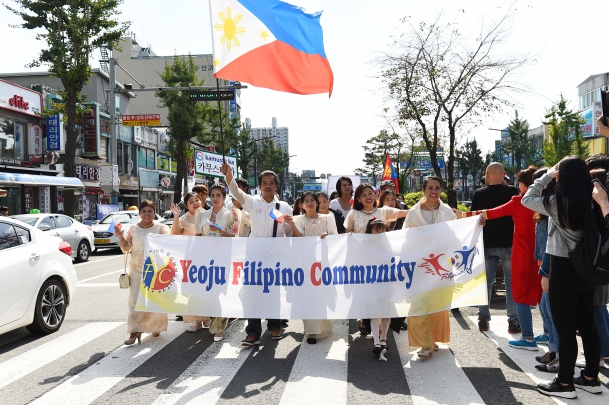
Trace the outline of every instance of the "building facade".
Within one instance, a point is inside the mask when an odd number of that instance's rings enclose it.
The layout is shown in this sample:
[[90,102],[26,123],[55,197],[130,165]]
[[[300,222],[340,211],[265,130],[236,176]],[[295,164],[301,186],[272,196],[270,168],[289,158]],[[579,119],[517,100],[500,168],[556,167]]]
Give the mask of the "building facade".
[[609,151],[608,140],[600,135],[596,121],[602,114],[601,97],[601,90],[607,91],[609,87],[609,73],[605,73],[592,75],[577,86],[580,113],[585,122],[581,127],[583,135],[588,141],[588,145],[590,154],[602,153],[606,155]]

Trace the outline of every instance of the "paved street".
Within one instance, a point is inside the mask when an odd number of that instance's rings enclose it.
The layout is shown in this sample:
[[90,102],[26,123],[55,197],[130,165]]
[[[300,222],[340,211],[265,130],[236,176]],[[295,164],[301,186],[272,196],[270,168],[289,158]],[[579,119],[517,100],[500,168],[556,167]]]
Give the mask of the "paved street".
[[[0,336],[0,404],[190,404],[221,404],[237,401],[241,404],[279,403],[284,404],[405,404],[551,404],[563,402],[539,395],[535,389],[536,382],[552,379],[553,375],[536,371],[534,356],[541,353],[509,348],[505,310],[500,297],[494,297],[491,332],[483,334],[477,328],[475,308],[462,308],[461,314],[451,315],[451,347],[442,347],[429,360],[418,360],[415,350],[408,349],[407,333],[389,336],[388,362],[381,362],[371,354],[372,339],[360,337],[356,321],[335,320],[333,335],[315,345],[304,343],[302,321],[290,321],[283,340],[277,342],[264,335],[259,349],[241,348],[240,341],[244,336],[244,320],[236,320],[231,323],[222,342],[216,344],[206,329],[193,334],[185,332],[187,325],[170,317],[169,329],[158,338],[146,335],[141,346],[126,347],[122,343],[126,338],[127,290],[118,289],[118,275],[122,268],[122,257],[117,250],[103,250],[94,254],[90,262],[76,265],[79,287],[60,332],[39,338],[23,328]],[[609,399],[609,368],[601,368],[601,379],[606,391],[598,397],[578,390],[579,399],[566,403],[589,404],[606,404]],[[538,311],[534,310],[535,331],[541,331],[541,319]]]

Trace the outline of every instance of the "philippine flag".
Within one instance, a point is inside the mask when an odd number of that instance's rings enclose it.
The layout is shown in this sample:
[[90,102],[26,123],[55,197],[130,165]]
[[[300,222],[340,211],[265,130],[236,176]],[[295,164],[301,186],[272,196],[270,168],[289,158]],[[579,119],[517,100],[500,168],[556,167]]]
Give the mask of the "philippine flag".
[[214,54],[215,77],[233,81],[243,81],[259,87],[299,94],[307,94],[332,93],[333,83],[333,74],[325,53],[323,41],[323,32],[320,23],[321,12],[309,14],[299,7],[277,0],[210,0],[210,7]]
[[122,225],[114,220],[113,218],[111,222],[111,223],[108,229],[108,232],[113,233],[114,233],[115,228],[121,231],[122,227]]
[[274,208],[270,210],[269,216],[275,220],[279,223],[283,223],[284,220],[283,217],[285,215],[275,208]]

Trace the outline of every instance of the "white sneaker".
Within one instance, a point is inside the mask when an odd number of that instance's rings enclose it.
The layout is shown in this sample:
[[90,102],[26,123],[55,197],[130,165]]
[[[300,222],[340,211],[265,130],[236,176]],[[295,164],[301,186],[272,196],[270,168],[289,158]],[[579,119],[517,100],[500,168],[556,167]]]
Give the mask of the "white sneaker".
[[[586,361],[584,360],[580,361],[576,361],[575,366],[581,368],[585,368],[586,366]],[[599,367],[601,368],[605,368],[604,367],[605,362],[603,358],[601,358],[599,363]]]
[[418,357],[423,358],[428,358],[432,356],[433,350],[434,349],[429,349],[421,348],[417,353]]
[[193,333],[201,329],[202,329],[202,323],[197,321],[195,321],[188,327],[187,331]]

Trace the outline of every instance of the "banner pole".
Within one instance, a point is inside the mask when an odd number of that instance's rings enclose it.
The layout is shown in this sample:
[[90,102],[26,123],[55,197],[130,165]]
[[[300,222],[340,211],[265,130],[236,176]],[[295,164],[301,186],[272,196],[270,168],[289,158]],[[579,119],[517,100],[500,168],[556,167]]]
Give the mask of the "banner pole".
[[[223,161],[225,161],[225,155],[224,148],[225,148],[224,144],[223,127],[222,115],[221,106],[221,102],[219,98],[218,99],[219,120],[220,126],[221,145],[222,151]],[[216,78],[216,82],[218,95],[220,94],[219,84],[219,80],[220,79]]]

